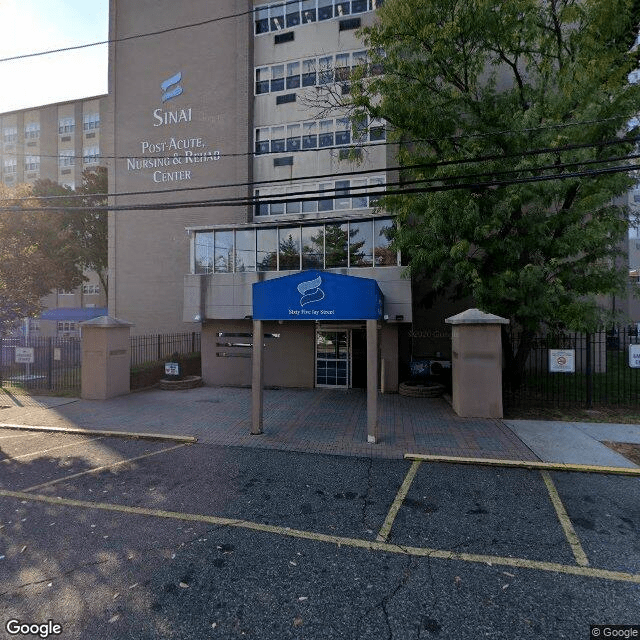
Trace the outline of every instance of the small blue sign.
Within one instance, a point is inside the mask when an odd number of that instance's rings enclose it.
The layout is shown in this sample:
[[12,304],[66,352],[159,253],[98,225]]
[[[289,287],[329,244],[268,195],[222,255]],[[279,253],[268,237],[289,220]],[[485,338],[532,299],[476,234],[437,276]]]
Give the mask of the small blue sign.
[[260,282],[253,284],[253,318],[257,320],[316,320],[321,321],[383,319],[383,297],[377,282],[371,279],[311,270]]

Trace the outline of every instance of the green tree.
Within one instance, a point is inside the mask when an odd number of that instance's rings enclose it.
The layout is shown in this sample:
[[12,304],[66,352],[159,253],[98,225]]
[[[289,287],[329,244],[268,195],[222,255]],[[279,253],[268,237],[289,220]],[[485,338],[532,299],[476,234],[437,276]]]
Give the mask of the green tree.
[[42,201],[44,206],[62,208],[58,221],[72,244],[71,251],[75,257],[77,268],[89,270],[97,272],[104,292],[108,291],[108,234],[107,213],[104,208],[107,204],[108,180],[107,168],[99,167],[95,169],[88,169],[83,172],[81,186],[75,191],[50,180],[37,180],[33,186],[33,195],[41,197],[56,196],[50,200]]
[[41,310],[41,298],[57,287],[70,290],[80,285],[83,279],[81,271],[76,267],[76,258],[69,232],[61,223],[62,214],[42,214],[40,201],[30,199],[31,187],[22,185],[12,189],[0,186],[0,333],[6,333],[15,327],[22,318],[36,316]]
[[[614,200],[633,184],[628,173],[597,173],[633,151],[638,129],[626,126],[639,104],[639,86],[628,84],[627,74],[637,66],[637,54],[631,51],[639,20],[638,2],[624,0],[388,0],[378,12],[379,22],[361,32],[372,53],[372,65],[383,65],[384,75],[354,74],[350,102],[358,122],[364,115],[387,120],[390,140],[398,142],[402,179],[421,192],[385,196],[380,205],[399,216],[400,226],[395,242],[409,259],[413,274],[429,276],[436,291],[454,287],[460,297],[473,296],[480,308],[510,318],[513,327],[524,331],[518,351],[504,334],[506,360],[515,382],[528,354],[534,332],[545,326],[582,330],[595,328],[604,319],[594,296],[624,291],[625,271],[619,251],[628,226],[627,211]],[[565,179],[516,183],[518,179],[541,178],[551,172]],[[429,191],[425,187],[466,184],[476,184],[462,189]],[[530,151],[548,149],[546,153],[532,155]],[[489,186],[490,181],[508,184]]]

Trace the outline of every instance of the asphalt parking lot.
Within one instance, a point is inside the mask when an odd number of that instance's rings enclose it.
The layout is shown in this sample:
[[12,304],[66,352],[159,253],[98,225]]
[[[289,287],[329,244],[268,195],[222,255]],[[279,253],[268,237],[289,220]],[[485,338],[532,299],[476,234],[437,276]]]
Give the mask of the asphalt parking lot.
[[49,619],[62,625],[62,638],[414,638],[512,638],[589,638],[589,624],[637,624],[640,595],[640,478],[635,477],[332,456],[148,440],[26,432],[1,429],[0,434],[0,569],[2,573],[3,631],[9,618],[41,624]]

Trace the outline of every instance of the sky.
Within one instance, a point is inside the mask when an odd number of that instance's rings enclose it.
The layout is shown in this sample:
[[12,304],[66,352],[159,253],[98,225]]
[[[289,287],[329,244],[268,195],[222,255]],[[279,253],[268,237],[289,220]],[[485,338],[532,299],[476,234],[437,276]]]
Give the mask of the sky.
[[[108,40],[108,0],[0,0],[0,58],[2,58]],[[102,45],[70,52],[50,54],[21,60],[0,62],[0,113],[107,93],[107,45]]]

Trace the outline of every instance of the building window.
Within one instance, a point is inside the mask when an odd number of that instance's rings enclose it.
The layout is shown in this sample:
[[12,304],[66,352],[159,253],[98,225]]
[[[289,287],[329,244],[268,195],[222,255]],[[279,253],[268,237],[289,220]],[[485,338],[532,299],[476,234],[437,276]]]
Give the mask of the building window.
[[285,3],[281,2],[262,5],[254,9],[254,35],[261,35],[286,28],[293,28],[303,25],[312,23],[318,20],[323,21],[339,18],[351,14],[363,13],[369,11],[373,11],[383,4],[383,0],[289,0]]
[[399,266],[398,253],[391,247],[395,224],[392,218],[370,218],[346,222],[340,221],[323,224],[314,223],[306,225],[288,225],[280,227],[261,227],[246,229],[195,232],[195,273],[211,273],[211,257],[215,249],[222,260],[219,266],[216,261],[215,272],[220,273],[251,271],[275,271],[354,267],[376,267]]
[[66,117],[59,120],[59,134],[64,134],[73,133],[75,130],[75,121],[73,117]]
[[84,149],[83,154],[83,160],[84,164],[97,164],[99,161],[100,151],[98,146],[93,146]]
[[13,143],[17,142],[17,127],[14,126],[10,127],[5,127],[3,130],[3,139],[4,143]]
[[60,151],[59,160],[59,167],[70,167],[75,165],[75,158],[74,151],[70,150],[64,150]]
[[[291,214],[356,210],[360,210],[375,207],[380,197],[384,192],[385,180],[384,176],[374,176],[367,178],[302,184],[287,188],[284,192],[282,187],[272,188],[264,187],[254,192],[254,197],[256,202],[255,213],[256,217],[262,217],[270,215]],[[312,197],[318,195],[318,200]]]
[[82,287],[82,293],[86,295],[96,295],[100,293],[100,285],[98,284],[84,284]]
[[32,171],[39,171],[40,165],[40,156],[25,156],[25,171],[31,172]]
[[15,175],[17,172],[17,159],[13,158],[8,158],[4,160],[4,174],[9,175]]
[[39,139],[40,135],[40,123],[30,123],[25,126],[25,140],[34,140]]
[[90,114],[85,114],[83,120],[83,129],[85,132],[94,130],[99,129],[100,125],[100,113],[92,113]]

